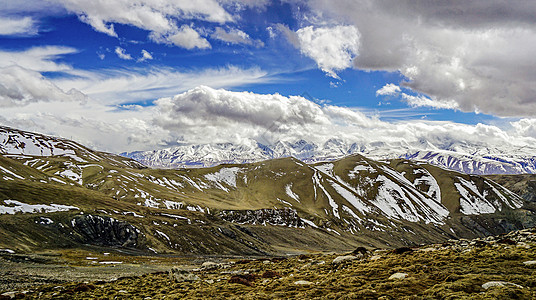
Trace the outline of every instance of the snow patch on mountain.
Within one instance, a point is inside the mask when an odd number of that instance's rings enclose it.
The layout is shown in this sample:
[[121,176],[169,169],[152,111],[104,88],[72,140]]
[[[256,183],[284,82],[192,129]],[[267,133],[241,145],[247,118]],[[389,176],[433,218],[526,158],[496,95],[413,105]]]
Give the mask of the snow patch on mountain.
[[285,187],[285,191],[287,195],[299,203],[300,203],[299,196],[295,193],[292,190],[292,182],[291,184],[287,184]]
[[216,184],[219,188],[223,190],[228,191],[228,189],[220,184],[224,183],[229,186],[236,188],[236,180],[238,172],[240,172],[241,169],[237,167],[232,167],[228,168],[222,168],[216,172],[215,173],[205,174],[204,177],[208,180]]
[[79,210],[79,208],[74,206],[55,204],[45,205],[47,204],[29,204],[25,203],[15,200],[4,200],[4,205],[0,205],[0,214],[32,213],[48,213],[64,211],[75,210]]

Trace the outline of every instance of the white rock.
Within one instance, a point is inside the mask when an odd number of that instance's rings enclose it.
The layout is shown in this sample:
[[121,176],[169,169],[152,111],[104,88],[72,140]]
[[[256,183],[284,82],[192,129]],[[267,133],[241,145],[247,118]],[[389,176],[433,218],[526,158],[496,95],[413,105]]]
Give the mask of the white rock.
[[389,280],[397,280],[404,279],[409,275],[406,273],[402,273],[398,272],[393,274],[389,277]]
[[429,248],[424,248],[419,250],[419,251],[424,252],[430,252],[437,251],[437,249],[433,247],[427,247]]
[[309,285],[313,284],[312,282],[303,280],[300,280],[293,283],[296,285]]
[[532,260],[534,261],[527,261],[523,262],[524,265],[529,266],[536,265],[536,261]]
[[215,269],[221,266],[220,265],[220,264],[214,262],[208,261],[204,262],[203,261],[202,268],[203,269],[208,270]]
[[493,287],[511,286],[514,287],[519,288],[523,288],[523,287],[517,284],[512,283],[508,282],[500,281],[489,281],[491,282],[487,282],[482,285],[482,288],[487,289]]
[[332,263],[335,264],[339,264],[345,262],[354,260],[359,259],[357,256],[351,255],[347,255],[345,256],[339,256],[334,259]]

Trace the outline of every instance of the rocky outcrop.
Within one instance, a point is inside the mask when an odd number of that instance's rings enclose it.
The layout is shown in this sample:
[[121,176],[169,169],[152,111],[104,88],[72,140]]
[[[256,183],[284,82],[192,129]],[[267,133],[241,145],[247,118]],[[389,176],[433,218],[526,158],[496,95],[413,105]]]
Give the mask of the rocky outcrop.
[[223,220],[240,224],[263,225],[271,225],[291,227],[302,227],[305,225],[294,209],[286,208],[281,209],[271,209],[249,210],[228,210],[222,211],[219,215]]
[[129,223],[105,216],[91,215],[88,214],[84,215],[77,215],[72,219],[71,224],[73,228],[82,238],[84,243],[102,246],[116,246],[132,248],[139,246],[140,242],[139,239],[143,236],[139,230]]

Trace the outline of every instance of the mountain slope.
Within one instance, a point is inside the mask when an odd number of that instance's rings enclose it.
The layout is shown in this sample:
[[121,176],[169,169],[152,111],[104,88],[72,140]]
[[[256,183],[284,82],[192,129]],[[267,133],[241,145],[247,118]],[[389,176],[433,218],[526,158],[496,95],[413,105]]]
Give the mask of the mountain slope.
[[[111,247],[124,247],[145,251],[191,254],[270,254],[310,250],[345,250],[360,245],[372,247],[413,245],[423,243],[438,242],[457,237],[472,237],[499,233],[535,224],[531,205],[493,181],[479,176],[470,176],[425,164],[404,160],[376,161],[357,155],[326,163],[306,164],[292,157],[245,164],[234,164],[205,168],[175,170],[171,169],[144,169],[127,158],[119,159],[111,154],[96,152],[69,141],[15,131],[9,134],[9,145],[21,145],[18,136],[24,137],[24,152],[17,153],[21,147],[11,147],[8,154],[0,155],[0,234],[9,238],[0,240],[0,247],[26,251],[42,247]],[[30,152],[27,144],[58,152]]]

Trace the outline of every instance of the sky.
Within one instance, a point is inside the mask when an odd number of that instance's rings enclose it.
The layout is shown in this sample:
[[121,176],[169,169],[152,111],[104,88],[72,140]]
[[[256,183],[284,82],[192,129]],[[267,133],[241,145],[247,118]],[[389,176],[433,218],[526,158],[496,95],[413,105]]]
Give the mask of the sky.
[[436,145],[467,143],[496,147],[507,144],[522,147],[536,144],[536,1],[429,1],[407,0],[385,1],[351,0],[272,1],[264,0],[110,0],[106,1],[60,0],[0,0],[0,125],[69,138],[99,150],[115,152],[158,149],[175,145],[223,142],[266,141],[306,139],[321,143],[333,138],[351,141],[421,143],[426,140]]

